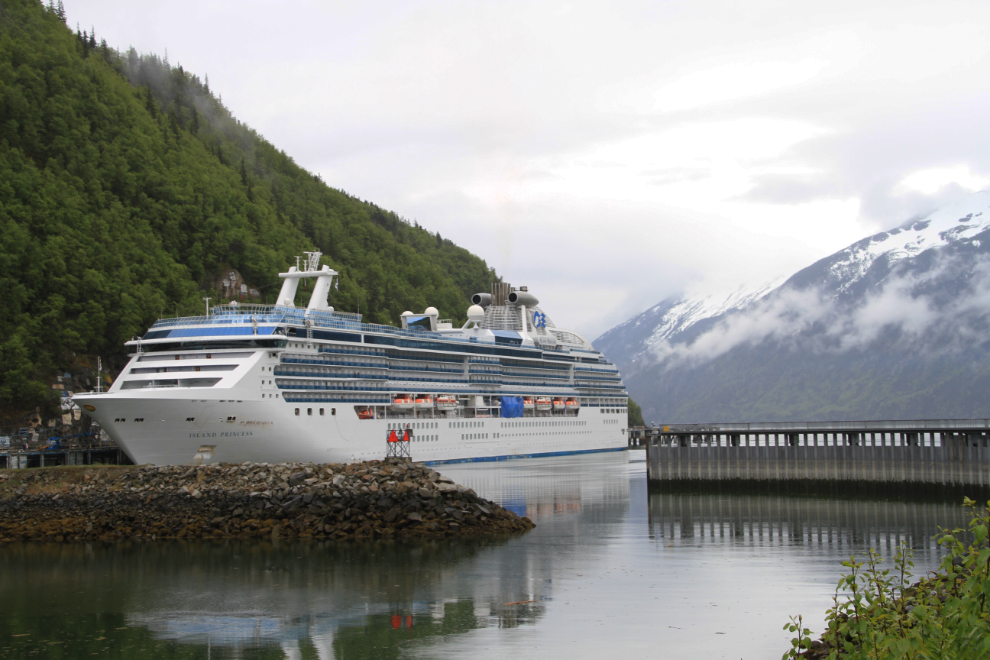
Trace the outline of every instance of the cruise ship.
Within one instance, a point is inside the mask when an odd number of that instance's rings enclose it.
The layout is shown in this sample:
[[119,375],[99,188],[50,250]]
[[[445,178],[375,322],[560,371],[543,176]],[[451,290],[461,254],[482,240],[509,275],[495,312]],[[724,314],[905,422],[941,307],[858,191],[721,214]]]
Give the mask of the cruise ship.
[[[626,448],[627,393],[617,368],[578,333],[557,328],[528,289],[495,282],[490,293],[474,294],[465,325],[457,328],[430,306],[421,313],[403,312],[400,327],[363,323],[360,315],[337,311],[327,302],[338,273],[320,262],[321,253],[313,251],[280,276],[284,281],[275,305],[223,304],[209,308],[206,316],[159,319],[143,336],[126,343],[131,359],[107,391],[76,394],[74,399],[137,464],[202,464],[214,462],[352,462],[384,458],[391,439],[400,439],[414,461],[429,463],[481,461],[619,450]],[[302,279],[315,279],[307,307],[293,304]]]

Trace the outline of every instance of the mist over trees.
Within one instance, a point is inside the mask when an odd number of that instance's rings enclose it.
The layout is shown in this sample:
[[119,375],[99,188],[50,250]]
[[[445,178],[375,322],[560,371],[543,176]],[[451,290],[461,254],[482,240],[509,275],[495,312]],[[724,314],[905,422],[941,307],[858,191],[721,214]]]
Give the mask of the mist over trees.
[[315,248],[342,277],[329,302],[338,309],[362,312],[371,323],[394,323],[402,311],[436,306],[442,315],[463,320],[470,294],[488,289],[496,274],[485,262],[447,240],[374,204],[329,187],[232,115],[200,77],[157,56],[115,50],[90,32],[68,28],[62,3],[43,5],[35,0],[4,0],[0,7],[0,417],[55,404],[49,387],[54,374],[93,364],[98,354],[118,368],[124,358],[122,342],[143,333],[158,317],[200,313],[220,274],[234,267],[262,296],[273,302],[280,284],[276,274],[295,264],[294,256]]

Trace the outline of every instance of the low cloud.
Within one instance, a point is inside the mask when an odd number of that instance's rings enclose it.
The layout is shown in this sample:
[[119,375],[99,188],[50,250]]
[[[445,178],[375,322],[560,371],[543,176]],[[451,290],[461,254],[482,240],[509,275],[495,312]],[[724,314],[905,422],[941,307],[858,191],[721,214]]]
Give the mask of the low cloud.
[[737,313],[728,315],[713,327],[687,342],[663,341],[653,347],[652,357],[666,368],[696,366],[715,359],[739,347],[773,343],[777,349],[838,353],[875,347],[890,348],[932,355],[969,349],[990,339],[990,257],[981,257],[974,265],[966,255],[946,260],[937,268],[921,273],[910,273],[892,276],[864,297],[851,301],[817,289],[798,290],[783,288]]

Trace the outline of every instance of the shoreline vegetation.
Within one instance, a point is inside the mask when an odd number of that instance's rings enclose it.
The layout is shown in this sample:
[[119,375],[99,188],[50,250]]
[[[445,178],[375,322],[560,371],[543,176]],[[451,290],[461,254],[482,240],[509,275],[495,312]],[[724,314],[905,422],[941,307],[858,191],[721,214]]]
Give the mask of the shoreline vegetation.
[[990,502],[979,507],[975,501],[965,498],[964,504],[970,511],[971,519],[967,529],[940,530],[935,540],[947,551],[939,569],[912,583],[912,552],[903,544],[894,555],[894,569],[881,568],[883,558],[871,548],[864,561],[856,561],[855,555],[841,564],[849,570],[838,582],[833,607],[826,612],[826,629],[819,640],[813,640],[800,615],[792,617],[783,629],[796,634],[783,658],[834,659],[966,660],[990,657],[990,538]]
[[531,520],[478,496],[472,489],[457,485],[430,468],[400,459],[349,464],[248,463],[195,466],[99,466],[46,468],[27,470],[0,470],[0,542],[53,542],[188,539],[293,539],[396,538],[505,535],[523,533],[535,527]]

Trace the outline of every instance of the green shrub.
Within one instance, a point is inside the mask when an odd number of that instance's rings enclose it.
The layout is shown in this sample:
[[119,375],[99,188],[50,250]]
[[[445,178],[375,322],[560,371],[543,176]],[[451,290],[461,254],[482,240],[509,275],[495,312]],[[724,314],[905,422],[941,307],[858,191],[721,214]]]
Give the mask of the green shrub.
[[[936,541],[948,551],[938,571],[912,585],[912,552],[905,544],[895,554],[895,570],[881,569],[882,558],[871,548],[864,562],[857,562],[855,556],[841,564],[850,570],[838,583],[833,607],[826,612],[827,628],[820,641],[814,641],[801,616],[793,617],[784,629],[796,634],[783,658],[900,659],[946,659],[959,660],[990,657],[990,607],[986,601],[990,589],[990,545],[988,541],[990,505],[979,507],[967,497],[963,504],[970,509],[972,517],[967,529],[941,530]],[[840,593],[848,593],[848,597],[840,602]]]

